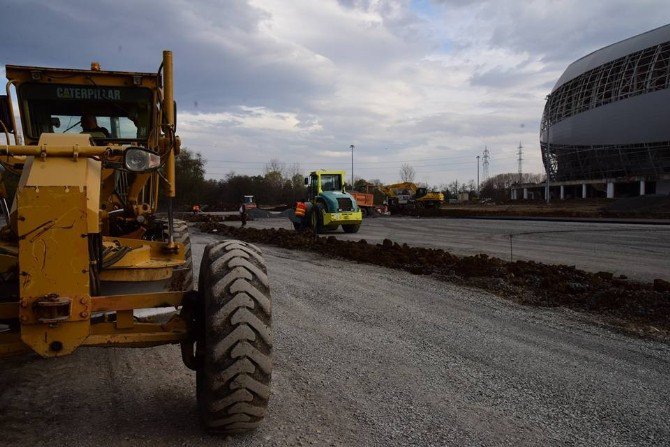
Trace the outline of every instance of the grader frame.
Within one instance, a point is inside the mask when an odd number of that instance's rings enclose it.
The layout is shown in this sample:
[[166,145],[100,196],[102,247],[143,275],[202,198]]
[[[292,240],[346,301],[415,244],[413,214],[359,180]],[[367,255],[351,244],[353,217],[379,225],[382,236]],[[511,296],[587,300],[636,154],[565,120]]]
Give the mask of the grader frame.
[[[162,242],[106,235],[103,228],[108,225],[110,211],[124,213],[126,219],[154,214],[158,188],[154,188],[149,203],[141,203],[136,196],[122,205],[110,190],[114,169],[106,167],[120,161],[127,142],[107,141],[101,147],[89,134],[45,133],[36,136],[29,112],[37,113],[35,109],[20,108],[25,139],[36,144],[0,146],[1,162],[9,169],[18,170],[21,174],[14,203],[0,243],[0,255],[3,274],[16,276],[18,280],[18,300],[0,302],[0,320],[17,320],[21,325],[10,324],[11,330],[0,333],[0,356],[32,350],[45,358],[70,354],[79,346],[121,345],[146,346],[164,343],[178,343],[186,340],[188,332],[185,322],[176,314],[167,324],[140,322],[133,318],[133,309],[182,305],[184,291],[178,290],[141,293],[100,295],[95,293],[94,282],[136,283],[155,282],[172,277],[173,269],[185,265],[185,247],[172,241]],[[156,105],[163,105],[152,112],[158,124],[142,143],[160,150],[164,160],[169,199],[175,195],[175,154],[179,149],[179,141],[174,132],[171,53],[164,52],[164,97],[160,98],[160,76],[156,74],[124,73],[7,66],[8,85],[16,85],[20,103],[25,100],[21,92],[24,85],[55,86],[57,93],[68,89],[67,85],[91,85],[92,95],[133,84],[150,92]],[[126,255],[107,270],[93,264],[89,247],[101,234],[103,247],[113,244],[130,249]],[[158,172],[137,174],[130,192],[139,195],[157,182]],[[116,321],[102,321],[92,324],[92,315],[112,313]],[[16,122],[10,122],[9,127],[17,138]]]
[[[0,163],[4,169],[20,175],[11,211],[7,205],[4,184],[0,183],[0,205],[7,223],[0,231],[0,358],[32,351],[45,358],[69,355],[81,346],[147,347],[164,344],[180,344],[185,366],[196,370],[198,402],[202,421],[209,431],[231,433],[255,428],[263,418],[270,394],[272,340],[269,287],[264,263],[258,248],[238,241],[225,241],[207,246],[201,266],[199,292],[193,291],[193,270],[187,226],[173,220],[172,200],[175,196],[175,158],[181,143],[176,134],[176,105],[173,98],[172,52],[165,51],[159,73],[101,71],[95,62],[89,70],[7,66],[7,96],[0,98],[0,132],[4,132],[8,144],[0,145]],[[137,317],[136,309],[174,308],[159,320]],[[15,87],[25,144],[20,144],[10,88]],[[156,216],[160,189],[168,198],[167,222]],[[104,119],[111,129],[90,126],[91,116]]]

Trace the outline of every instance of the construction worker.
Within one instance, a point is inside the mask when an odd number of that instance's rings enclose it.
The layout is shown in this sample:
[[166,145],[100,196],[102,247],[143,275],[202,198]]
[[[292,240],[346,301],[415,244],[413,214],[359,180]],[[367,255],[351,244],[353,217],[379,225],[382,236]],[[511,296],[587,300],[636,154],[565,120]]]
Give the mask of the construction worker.
[[93,115],[83,115],[81,118],[81,126],[83,130],[82,133],[89,133],[93,137],[110,138],[110,133],[106,128],[98,126],[96,117]]
[[242,227],[246,225],[247,219],[246,207],[244,201],[244,199],[242,199],[239,209],[240,219],[242,223],[241,224]]

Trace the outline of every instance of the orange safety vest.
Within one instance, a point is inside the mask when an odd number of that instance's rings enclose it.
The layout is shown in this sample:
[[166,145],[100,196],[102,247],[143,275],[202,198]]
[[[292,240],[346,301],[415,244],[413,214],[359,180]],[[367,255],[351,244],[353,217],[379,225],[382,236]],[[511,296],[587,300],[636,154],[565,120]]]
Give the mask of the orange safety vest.
[[306,207],[305,203],[301,202],[297,202],[296,205],[295,212],[295,216],[298,217],[304,217],[306,213]]

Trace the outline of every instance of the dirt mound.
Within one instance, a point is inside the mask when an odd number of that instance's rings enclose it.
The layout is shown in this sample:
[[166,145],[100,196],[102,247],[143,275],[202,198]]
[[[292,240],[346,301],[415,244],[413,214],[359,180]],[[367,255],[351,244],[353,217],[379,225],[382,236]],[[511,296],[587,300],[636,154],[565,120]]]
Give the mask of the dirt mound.
[[239,228],[211,222],[200,224],[202,230],[238,239],[277,246],[284,248],[314,251],[324,255],[408,271],[415,274],[431,275],[443,280],[484,289],[527,305],[556,307],[561,306],[606,316],[609,323],[633,332],[664,338],[670,336],[670,289],[665,281],[658,280],[655,284],[637,282],[615,277],[607,272],[592,273],[563,265],[550,265],[529,261],[509,262],[482,254],[474,256],[459,257],[440,249],[413,247],[386,239],[380,244],[370,244],[365,241],[342,241],[333,236],[317,237],[309,232],[299,233],[283,229],[267,229]]
[[248,218],[249,217],[253,219],[262,218],[270,218],[272,214],[268,211],[256,208],[255,209],[251,209],[247,211]]
[[179,215],[176,214],[175,217],[189,222],[220,222],[224,220],[224,216],[218,215],[214,215],[202,213],[195,214],[189,213],[186,213]]
[[446,218],[473,217],[552,217],[590,218],[613,217],[617,217],[619,213],[615,215],[605,213],[599,210],[576,210],[560,208],[556,208],[540,205],[533,208],[516,206],[502,207],[479,207],[459,208],[451,207],[422,209],[406,209],[398,210],[392,215],[400,215],[426,217],[442,217]]
[[[197,214],[188,214],[180,216],[177,218],[190,222],[200,223],[207,222],[220,222],[227,221],[225,222],[234,221],[238,222],[241,221],[239,214],[225,215],[226,216],[208,214],[202,213]],[[251,221],[255,219],[248,216],[247,220]]]
[[653,195],[619,199],[615,201],[600,199],[586,199],[554,200],[549,204],[542,202],[518,201],[496,204],[485,203],[479,204],[473,204],[447,205],[441,208],[417,209],[410,208],[395,210],[394,215],[406,215],[410,216],[455,218],[464,217],[526,217],[569,218],[635,218],[670,219],[670,197],[666,195]]
[[622,213],[621,212],[640,214],[655,213],[662,213],[670,215],[670,196],[666,195],[649,195],[647,196],[640,196],[628,198],[623,198],[616,201],[605,208],[606,212]]

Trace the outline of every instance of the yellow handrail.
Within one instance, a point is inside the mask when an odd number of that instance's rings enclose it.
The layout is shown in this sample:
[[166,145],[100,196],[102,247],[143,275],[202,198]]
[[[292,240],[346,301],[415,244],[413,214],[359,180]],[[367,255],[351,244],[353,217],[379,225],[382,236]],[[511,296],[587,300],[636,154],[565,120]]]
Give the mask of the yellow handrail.
[[96,146],[90,147],[75,145],[0,145],[0,156],[30,156],[43,157],[47,156],[60,157],[91,157],[103,155],[110,149],[106,147]]

